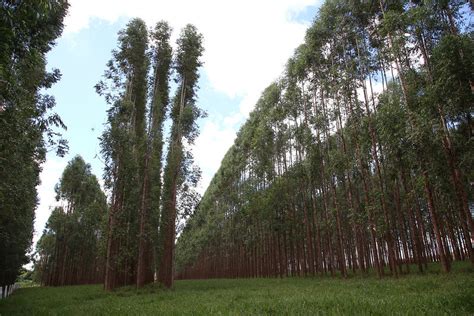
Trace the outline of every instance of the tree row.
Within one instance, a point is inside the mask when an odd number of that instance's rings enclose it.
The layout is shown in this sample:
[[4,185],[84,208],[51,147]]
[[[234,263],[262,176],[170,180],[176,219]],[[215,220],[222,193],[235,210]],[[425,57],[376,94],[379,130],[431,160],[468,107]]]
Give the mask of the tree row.
[[55,105],[55,98],[44,92],[60,79],[61,75],[58,69],[46,70],[46,54],[50,51],[63,29],[63,20],[69,7],[67,1],[4,1],[0,2],[0,184],[0,284],[5,296],[8,292],[7,288],[15,282],[23,265],[29,262],[28,254],[31,248],[34,226],[35,210],[38,203],[37,187],[40,183],[41,164],[45,161],[46,152],[56,151],[59,156],[63,156],[67,150],[67,142],[62,138],[57,128],[66,128],[59,116],[53,112]]
[[189,220],[177,243],[177,276],[181,278],[297,276],[326,274],[343,276],[374,271],[380,278],[387,273],[394,276],[416,269],[423,272],[429,262],[440,262],[444,271],[449,272],[452,260],[474,260],[473,245],[474,225],[469,203],[473,198],[473,114],[474,45],[470,28],[462,23],[472,8],[460,1],[366,1],[326,0],[306,35],[305,42],[295,52],[280,79],[265,90],[248,120],[241,129],[196,210]]

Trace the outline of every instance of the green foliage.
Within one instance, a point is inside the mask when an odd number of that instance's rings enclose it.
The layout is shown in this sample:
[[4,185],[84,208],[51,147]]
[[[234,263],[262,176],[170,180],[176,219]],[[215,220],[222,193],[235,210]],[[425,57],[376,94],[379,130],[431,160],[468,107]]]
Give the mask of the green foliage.
[[193,25],[188,24],[182,31],[177,41],[177,48],[174,65],[177,76],[178,87],[173,102],[171,113],[172,122],[168,152],[163,177],[162,209],[160,227],[160,244],[162,251],[158,280],[167,287],[171,287],[173,283],[174,265],[174,253],[177,215],[187,216],[197,203],[199,196],[194,190],[200,175],[199,169],[193,166],[193,155],[183,144],[184,139],[188,145],[192,145],[200,132],[197,125],[197,119],[205,116],[204,112],[196,106],[197,82],[199,78],[199,68],[202,64],[201,58],[203,51],[202,36]]
[[91,172],[91,167],[80,156],[76,156],[68,164],[63,173],[59,183],[55,187],[57,198],[63,206],[54,209],[47,223],[43,234],[37,244],[37,255],[35,268],[38,281],[45,285],[60,285],[84,283],[94,283],[102,279],[105,254],[107,209],[106,198],[99,185],[97,178]]
[[177,244],[177,273],[181,278],[283,276],[347,273],[351,269],[364,273],[367,268],[377,268],[379,278],[383,276],[382,266],[388,265],[392,276],[398,276],[407,262],[418,261],[418,270],[423,270],[423,263],[441,258],[445,271],[449,271],[449,261],[474,258],[470,240],[474,227],[468,204],[472,197],[472,122],[473,86],[472,61],[473,43],[471,35],[458,32],[462,12],[468,6],[458,1],[381,1],[357,3],[343,0],[327,0],[321,7],[302,44],[296,49],[280,79],[266,88],[246,123],[242,127]]
[[[108,111],[108,126],[101,139],[102,154],[106,164],[104,176],[106,186],[112,193],[110,215],[108,229],[106,289],[135,282],[139,287],[153,281],[153,273],[164,270],[159,263],[163,257],[164,239],[174,243],[176,207],[184,218],[191,212],[199,197],[194,189],[200,176],[200,170],[194,166],[191,153],[183,148],[182,141],[192,144],[198,135],[197,119],[206,116],[196,105],[197,82],[199,78],[198,69],[201,65],[202,37],[194,26],[188,25],[183,29],[174,55],[169,42],[172,30],[167,22],[161,21],[148,33],[144,22],[139,19],[132,19],[125,29],[119,32],[117,50],[112,51],[112,59],[108,62],[104,77],[95,87],[98,94],[103,95],[111,107]],[[163,125],[168,114],[173,119],[166,168],[162,166],[163,146]],[[175,80],[178,85],[174,99],[170,102],[169,95],[172,70],[176,73]]]
[[163,126],[166,116],[169,111],[169,84],[171,72],[172,60],[172,49],[169,42],[171,35],[171,28],[166,21],[161,21],[156,24],[154,31],[151,35],[153,45],[154,75],[151,80],[153,87],[150,111],[150,117],[151,123],[148,134],[148,146],[147,151],[149,161],[148,174],[150,187],[145,200],[148,206],[145,210],[146,214],[150,214],[150,221],[147,230],[153,243],[154,259],[154,271],[158,270],[161,251],[162,251],[159,239],[158,230],[161,212],[162,178],[163,165],[162,162],[164,139],[163,141]]
[[[104,76],[106,81],[99,82],[95,87],[99,95],[104,95],[106,100],[111,106],[108,112],[108,125],[101,139],[101,152],[105,160],[105,167],[104,178],[106,187],[112,191],[111,208],[109,212],[109,225],[107,231],[108,239],[106,268],[114,271],[110,277],[121,284],[128,284],[133,278],[133,270],[128,268],[132,265],[136,265],[138,250],[139,220],[137,215],[141,205],[146,166],[145,158],[148,148],[146,118],[148,89],[147,80],[150,62],[150,58],[148,50],[149,43],[147,27],[143,20],[136,18],[130,21],[124,29],[118,33],[118,49],[112,52],[112,58],[108,63]],[[115,244],[123,244],[123,249],[119,249]],[[110,275],[106,270],[106,276]]]
[[61,156],[67,151],[67,143],[56,130],[55,127],[66,128],[57,114],[51,112],[55,105],[54,98],[44,93],[42,89],[47,89],[60,79],[60,72],[56,69],[50,73],[46,71],[46,53],[53,47],[55,39],[61,34],[68,5],[67,1],[2,1],[0,7],[0,180],[0,285],[6,285],[14,282],[21,266],[28,261],[26,254],[30,249],[33,231],[34,211],[37,204],[37,196],[36,187],[39,183],[39,173],[47,151],[54,150]]

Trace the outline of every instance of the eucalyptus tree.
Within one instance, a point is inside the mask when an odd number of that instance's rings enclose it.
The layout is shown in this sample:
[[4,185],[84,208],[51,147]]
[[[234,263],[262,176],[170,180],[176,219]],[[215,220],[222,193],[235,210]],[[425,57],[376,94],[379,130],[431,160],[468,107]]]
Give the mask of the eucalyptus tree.
[[169,144],[164,175],[160,229],[161,238],[160,242],[163,250],[160,261],[158,280],[167,287],[171,287],[173,283],[174,248],[176,232],[177,208],[177,198],[180,193],[185,193],[189,187],[189,182],[195,182],[192,166],[192,156],[183,141],[186,141],[188,146],[192,144],[198,135],[197,119],[203,116],[203,112],[196,105],[197,84],[199,77],[199,68],[202,64],[201,57],[203,52],[202,37],[194,25],[186,25],[182,31],[177,41],[177,47],[174,65],[174,70],[176,71],[178,87],[173,101],[170,115],[172,119]]
[[102,154],[105,159],[105,172],[104,176],[106,187],[111,190],[111,208],[109,214],[107,256],[105,271],[105,289],[110,290],[117,286],[136,283],[138,252],[139,216],[145,171],[146,132],[147,77],[150,62],[147,54],[148,44],[148,33],[145,23],[139,19],[133,19],[119,33],[117,50],[112,51],[113,58],[108,62],[104,77],[106,81],[99,82],[96,86],[97,93],[105,96],[106,100],[111,106],[108,112],[108,125],[101,138]]
[[[190,222],[178,240],[179,277],[218,277],[322,274],[343,275],[375,269],[379,277],[384,277],[386,265],[393,276],[409,272],[410,264],[415,262],[421,272],[429,261],[440,261],[446,273],[452,261],[472,257],[472,216],[466,209],[473,189],[469,186],[471,158],[472,74],[472,39],[460,31],[461,12],[467,5],[458,1],[434,2],[382,1],[357,3],[341,0],[327,0],[307,33],[304,44],[296,50],[280,80],[264,91],[254,110],[237,135],[234,145],[228,152]],[[190,242],[195,236],[203,242],[198,246]],[[276,86],[279,97],[269,97]]]
[[[173,252],[177,215],[188,217],[200,196],[194,190],[201,173],[193,163],[192,153],[188,150],[199,133],[195,120],[205,115],[196,105],[197,82],[199,78],[198,70],[201,65],[202,37],[191,24],[184,28],[177,44],[178,48],[174,55],[170,43],[171,29],[167,22],[158,22],[153,30],[147,31],[145,23],[139,19],[132,19],[126,28],[119,32],[118,49],[113,51],[104,76],[105,80],[98,83],[95,88],[111,106],[108,112],[108,127],[101,138],[102,152],[105,159],[105,183],[111,192],[111,202],[108,229],[107,261],[105,272],[105,289],[109,290],[121,285],[134,284],[140,287],[155,280],[155,276],[169,287],[172,282]],[[164,145],[163,128],[168,112],[172,122],[166,165],[163,170],[162,159]],[[170,103],[170,76],[175,71],[177,87],[175,96]]]
[[54,127],[66,128],[58,115],[51,112],[55,105],[55,101],[53,97],[44,93],[44,89],[49,88],[62,77],[59,70],[55,69],[50,72],[46,71],[46,55],[54,45],[54,41],[59,37],[63,29],[63,20],[69,7],[67,1],[43,1],[39,2],[21,1],[1,1],[0,6],[0,31],[1,35],[0,56],[0,176],[0,233],[0,287],[13,284],[22,265],[28,262],[27,253],[30,249],[33,232],[34,211],[38,203],[36,187],[39,183],[39,174],[47,152],[55,149],[61,157],[67,150],[67,144]]
[[140,208],[140,235],[138,259],[137,284],[138,287],[154,281],[154,272],[158,270],[159,256],[158,233],[160,210],[160,202],[162,187],[162,182],[161,178],[162,170],[163,135],[163,125],[169,105],[169,86],[172,58],[172,49],[169,42],[171,34],[171,29],[167,22],[163,21],[157,23],[151,35],[153,49],[152,58],[153,70],[151,100],[148,131],[147,146],[145,156],[145,171],[142,190],[142,198]]
[[463,151],[470,154],[469,145],[472,141],[472,132],[463,134],[457,126],[471,126],[472,106],[474,99],[473,90],[474,74],[472,70],[474,61],[474,43],[470,37],[450,34],[441,39],[437,46],[433,49],[431,63],[433,70],[428,73],[431,86],[429,90],[431,96],[429,104],[437,104],[435,110],[440,122],[442,133],[442,144],[450,172],[450,177],[457,201],[461,226],[464,231],[464,239],[472,262],[474,263],[474,251],[472,241],[469,237],[474,235],[474,223],[469,206],[469,187],[465,170],[471,170],[463,166],[470,165],[471,158],[466,159],[469,155],[463,155]]
[[91,283],[98,283],[103,281],[104,273],[106,234],[107,205],[105,195],[101,189],[97,178],[91,172],[91,166],[84,161],[81,156],[76,156],[68,164],[64,170],[60,182],[55,186],[56,198],[62,206],[56,207],[49,218],[42,236],[37,245],[37,251],[39,258],[35,268],[39,274],[42,285],[57,286]]
[[[435,53],[451,38],[458,37],[456,17],[459,17],[460,3],[456,1],[451,1],[440,3],[429,3],[425,6],[413,4],[401,14],[403,23],[396,22],[394,17],[401,10],[393,10],[380,0],[380,5],[384,20],[381,30],[388,40],[389,50],[393,56],[400,81],[411,124],[418,133],[415,138],[419,135],[426,135],[425,139],[438,142],[425,142],[420,138],[419,145],[426,150],[420,156],[430,151],[443,151],[450,174],[452,189],[443,190],[442,195],[447,196],[452,194],[453,199],[457,201],[460,221],[466,246],[470,257],[472,258],[472,244],[468,236],[472,230],[472,217],[468,210],[466,183],[454,148],[452,135],[456,133],[456,128],[450,128],[450,124],[456,123],[458,117],[464,117],[469,110],[462,110],[464,96],[470,95],[469,74],[465,73],[455,79],[458,88],[452,90],[440,99],[439,88],[446,85],[451,81],[444,77],[434,76],[442,72],[458,72],[452,62],[434,65],[434,61],[441,56]],[[426,196],[436,238],[437,251],[440,256],[445,271],[449,271],[450,249],[448,242],[443,235],[446,223],[440,218],[445,216],[441,210],[443,207],[432,197],[438,185],[433,178],[433,170],[439,162],[435,159],[430,159],[419,167],[423,176]],[[462,48],[452,43],[445,53],[450,56],[450,61],[459,61],[464,62]],[[450,100],[455,100],[456,113],[450,111]],[[420,67],[413,56],[419,56],[423,62]],[[399,36],[403,32],[409,36]],[[400,59],[401,54],[407,56]],[[410,49],[409,45],[415,47]]]

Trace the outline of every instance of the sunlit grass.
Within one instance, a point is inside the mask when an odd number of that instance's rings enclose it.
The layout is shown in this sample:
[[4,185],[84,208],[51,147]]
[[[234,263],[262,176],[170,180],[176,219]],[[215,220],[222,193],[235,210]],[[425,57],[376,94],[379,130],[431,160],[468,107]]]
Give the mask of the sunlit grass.
[[173,290],[165,290],[153,285],[137,290],[132,287],[122,288],[109,293],[103,291],[101,285],[19,289],[9,298],[0,302],[0,315],[127,315],[180,315],[184,314],[203,315],[248,315],[271,314],[311,315],[320,314],[363,314],[388,315],[395,314],[428,315],[474,315],[474,271],[469,263],[457,263],[449,275],[441,274],[437,265],[432,265],[427,273],[422,275],[414,273],[395,279],[389,277],[379,280],[373,277],[354,276],[347,279],[323,277],[318,278],[252,279],[225,279],[177,281]]

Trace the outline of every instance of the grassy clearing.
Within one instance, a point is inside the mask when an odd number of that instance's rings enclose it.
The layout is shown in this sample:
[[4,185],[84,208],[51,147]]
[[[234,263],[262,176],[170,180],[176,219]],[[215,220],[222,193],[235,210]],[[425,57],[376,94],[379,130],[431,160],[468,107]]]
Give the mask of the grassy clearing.
[[156,286],[150,286],[143,289],[123,288],[110,293],[103,292],[101,285],[48,288],[26,288],[17,290],[11,297],[0,302],[0,315],[102,315],[106,314],[119,315],[181,315],[185,314],[202,315],[245,315],[268,314],[312,315],[323,314],[363,314],[386,315],[396,314],[427,315],[474,315],[474,269],[467,263],[457,263],[452,274],[446,275],[440,274],[437,266],[430,266],[430,272],[423,275],[412,274],[396,279],[389,278],[378,280],[371,277],[353,277],[346,280],[327,278],[246,279],[233,279],[193,280],[177,281],[174,290],[164,290]]

